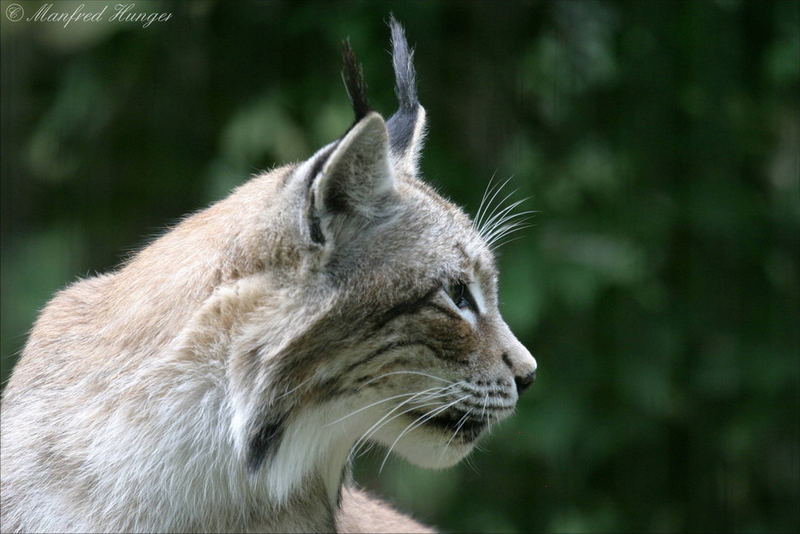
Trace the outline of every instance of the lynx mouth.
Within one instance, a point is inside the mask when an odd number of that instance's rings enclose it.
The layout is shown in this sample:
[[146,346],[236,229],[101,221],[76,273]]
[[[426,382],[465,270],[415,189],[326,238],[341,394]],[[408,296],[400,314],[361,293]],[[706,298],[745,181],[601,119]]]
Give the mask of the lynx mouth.
[[[482,419],[466,416],[464,412],[453,410],[449,411],[427,419],[424,423],[425,426],[432,427],[441,430],[450,435],[456,434],[456,438],[466,443],[474,442],[488,427],[489,423],[486,419]],[[412,412],[411,416],[423,418],[427,416],[425,413]]]

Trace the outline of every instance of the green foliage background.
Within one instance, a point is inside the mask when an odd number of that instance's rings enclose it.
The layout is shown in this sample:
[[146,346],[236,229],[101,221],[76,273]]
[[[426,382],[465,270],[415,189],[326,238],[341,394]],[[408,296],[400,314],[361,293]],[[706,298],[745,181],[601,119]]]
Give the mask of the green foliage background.
[[[800,182],[800,3],[792,1],[346,2],[232,2],[200,0],[182,3],[137,2],[137,9],[173,11],[173,20],[144,29],[134,24],[51,24],[9,21],[2,13],[2,377],[5,381],[37,312],[55,290],[82,276],[110,269],[169,224],[219,198],[259,169],[302,158],[343,133],[352,119],[339,75],[340,41],[348,35],[364,66],[373,106],[388,116],[394,109],[386,17],[393,10],[416,45],[421,100],[428,110],[430,134],[422,166],[429,182],[474,213],[489,176],[510,177],[527,207],[539,211],[523,238],[501,249],[502,309],[511,327],[539,359],[539,378],[511,420],[501,425],[468,462],[446,472],[426,472],[394,460],[378,475],[379,455],[358,464],[358,480],[445,531],[800,531]],[[18,0],[30,15],[43,3]],[[55,10],[71,10],[80,2],[55,2]]]

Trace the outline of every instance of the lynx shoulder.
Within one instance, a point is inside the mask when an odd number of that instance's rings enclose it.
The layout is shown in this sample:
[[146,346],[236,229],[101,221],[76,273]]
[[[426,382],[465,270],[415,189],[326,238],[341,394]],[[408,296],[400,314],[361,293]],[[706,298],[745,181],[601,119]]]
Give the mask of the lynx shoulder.
[[498,312],[493,240],[514,227],[506,212],[499,211],[481,227],[422,182],[417,165],[425,133],[425,111],[417,100],[412,54],[400,24],[390,21],[399,110],[387,120],[369,108],[360,71],[349,45],[345,47],[344,78],[357,119],[343,135],[303,162],[255,177],[221,201],[189,217],[113,272],[78,282],[57,294],[43,309],[3,395],[1,426],[1,528],[7,532],[399,531],[425,528],[351,487],[351,455],[365,444],[377,443],[422,467],[452,466],[470,452],[483,430],[512,413],[519,395],[533,380],[537,363],[511,332]]

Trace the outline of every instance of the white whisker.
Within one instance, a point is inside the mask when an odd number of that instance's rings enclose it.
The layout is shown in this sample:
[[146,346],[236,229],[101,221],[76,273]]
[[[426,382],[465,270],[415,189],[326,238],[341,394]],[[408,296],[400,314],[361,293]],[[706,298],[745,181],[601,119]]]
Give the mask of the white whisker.
[[486,199],[492,188],[492,184],[497,172],[494,172],[491,176],[486,188],[485,188],[477,211],[475,217],[474,222],[475,228],[480,228],[480,223],[485,205],[484,203]]
[[501,184],[497,187],[490,197],[486,204],[486,207],[481,215],[481,221],[475,225],[480,234],[484,224],[482,219],[486,217],[486,213],[490,208],[493,202],[496,197],[500,192],[510,181],[514,177],[512,176],[507,179]]
[[370,438],[388,424],[398,418],[408,413],[430,406],[438,406],[442,405],[442,401],[434,400],[437,398],[444,397],[446,394],[440,394],[423,401],[433,401],[420,404],[415,404],[411,407],[399,413],[391,415],[399,406],[388,413],[378,421],[371,426],[356,442],[353,446],[354,455],[359,454],[359,449],[366,445],[365,453],[374,445],[369,442]]
[[501,247],[505,246],[510,243],[516,241],[526,236],[522,235],[521,236],[517,236],[503,241],[494,245],[489,248],[493,251],[495,251]]
[[516,194],[517,190],[513,190],[500,200],[496,206],[492,210],[487,217],[486,221],[482,223],[479,233],[484,236],[492,227],[497,218],[507,211],[508,207],[503,206],[504,203]]
[[426,422],[432,418],[469,397],[470,396],[464,396],[443,406],[430,411],[429,413],[415,420],[402,431],[389,448],[379,469],[379,473],[381,472],[386,462],[394,447],[405,434],[410,431],[413,430]]
[[528,221],[529,215],[537,213],[536,209],[514,213],[509,213],[494,223],[492,228],[485,233],[483,237],[488,241],[489,241],[492,234],[498,229],[509,224],[524,223]]
[[[439,406],[443,405],[443,401],[435,401],[422,404],[415,404],[414,406],[394,415],[388,419],[383,418],[372,426],[353,446],[353,455],[356,456],[359,454],[359,449],[366,444],[366,448],[363,452],[365,453],[370,450],[373,444],[369,442],[370,438],[382,428],[391,422],[408,413],[428,407],[433,406]],[[391,415],[391,412],[385,415]]]
[[[497,240],[490,245],[490,249],[494,251],[503,246],[509,243],[522,238],[526,236],[522,235],[511,237],[507,237],[516,232],[510,232],[504,236],[503,236],[502,240]],[[523,228],[518,229],[522,230]],[[527,228],[528,226],[524,227]]]
[[[501,215],[499,212],[497,221],[493,223],[493,229],[525,216],[537,213],[537,210],[529,210],[518,212],[513,212],[505,209]],[[528,200],[527,198],[516,202],[517,206],[523,202]],[[516,206],[512,205],[506,207],[513,210]],[[487,231],[484,235],[488,235],[491,231]]]
[[275,400],[279,400],[287,396],[296,391],[304,385],[311,381],[314,378],[313,375],[300,382],[301,383],[294,387],[286,391],[282,394],[278,396]]
[[[362,435],[353,446],[353,450],[357,449],[359,445],[367,440],[384,425],[389,422],[406,413],[419,409],[419,406],[415,406],[394,416],[387,420],[396,410],[413,401],[416,397],[431,390],[426,390],[416,394],[411,398],[400,403],[383,416],[366,431]],[[445,396],[450,392],[447,391],[460,383],[455,383],[452,385],[444,388],[440,391],[434,394],[428,394],[425,398],[420,400],[428,401]]]
[[506,204],[516,193],[517,189],[503,195],[502,192],[514,176],[510,177],[498,185],[492,185],[495,175],[493,174],[482,196],[473,224],[479,235],[493,253],[501,246],[512,240],[504,240],[508,235],[528,227],[528,216],[538,212],[534,210],[528,210],[516,213],[513,211],[530,198],[529,197]]
[[450,384],[456,383],[451,380],[447,380],[440,377],[417,371],[393,371],[375,377],[363,383],[359,388],[360,389],[372,382],[379,379],[383,378],[387,376],[401,374],[411,374],[424,376]]
[[498,241],[504,237],[515,232],[531,227],[532,225],[524,221],[517,221],[517,222],[504,226],[498,229],[490,238],[486,240],[487,244],[491,247]]
[[[331,422],[324,425],[324,427],[327,427],[342,421],[372,407],[377,405],[394,399],[403,397],[419,395],[421,393],[404,393],[385,398],[381,400],[371,403],[352,412]],[[435,388],[431,388],[424,391],[430,391],[434,389],[443,389],[440,387]]]
[[461,429],[463,425],[474,408],[470,408],[462,417],[458,422],[456,429],[442,450],[439,457],[440,462],[445,453],[448,449],[453,440]]
[[[481,230],[481,235],[485,240],[487,235],[490,235],[496,228],[509,220],[507,217],[516,208],[529,199],[527,197],[514,202],[498,210],[486,221],[485,225]],[[503,201],[504,202],[517,191],[514,189]]]

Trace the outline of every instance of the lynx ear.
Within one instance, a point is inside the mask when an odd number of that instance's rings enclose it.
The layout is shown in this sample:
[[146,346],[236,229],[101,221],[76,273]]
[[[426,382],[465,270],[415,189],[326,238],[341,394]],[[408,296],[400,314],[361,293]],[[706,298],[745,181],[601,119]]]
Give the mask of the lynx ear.
[[417,176],[419,157],[423,144],[425,133],[426,114],[424,108],[418,103],[413,59],[414,51],[410,50],[402,27],[392,14],[390,22],[393,62],[396,83],[395,90],[399,105],[398,109],[387,123],[389,134],[392,154],[396,161],[398,168],[413,176]]
[[347,241],[372,219],[382,214],[387,209],[387,201],[394,189],[394,175],[390,163],[388,130],[383,118],[375,112],[370,112],[353,126],[346,135],[329,149],[329,155],[319,154],[319,158],[324,158],[324,163],[313,166],[318,169],[312,180],[309,195],[309,220],[312,240],[320,244],[332,243],[337,244]]

